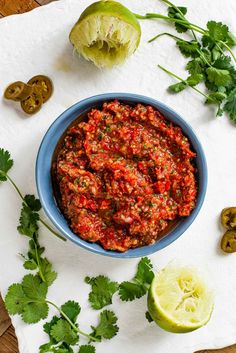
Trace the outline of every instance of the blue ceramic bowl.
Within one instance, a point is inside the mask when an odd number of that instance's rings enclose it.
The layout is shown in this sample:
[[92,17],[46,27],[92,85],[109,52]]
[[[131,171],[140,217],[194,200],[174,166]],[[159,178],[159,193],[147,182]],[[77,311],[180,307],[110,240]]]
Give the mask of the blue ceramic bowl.
[[[182,118],[174,111],[165,105],[151,98],[140,95],[125,93],[109,93],[94,96],[83,100],[75,104],[60,115],[49,128],[44,137],[39,149],[36,164],[36,179],[38,194],[44,210],[49,218],[62,235],[81,247],[98,254],[119,258],[128,258],[141,257],[155,252],[167,246],[177,239],[192,223],[201,209],[205,196],[207,184],[207,168],[206,161],[202,147],[198,139],[192,129],[183,118]],[[131,249],[126,252],[122,253],[104,250],[99,244],[86,242],[72,232],[69,227],[66,220],[57,205],[53,192],[51,176],[51,164],[54,151],[60,138],[69,125],[79,116],[93,107],[101,106],[102,102],[113,100],[114,98],[126,103],[141,103],[155,107],[168,119],[180,127],[191,142],[192,148],[197,154],[196,162],[198,173],[198,193],[196,206],[192,212],[188,217],[180,219],[174,227],[162,239],[158,240],[152,245]]]

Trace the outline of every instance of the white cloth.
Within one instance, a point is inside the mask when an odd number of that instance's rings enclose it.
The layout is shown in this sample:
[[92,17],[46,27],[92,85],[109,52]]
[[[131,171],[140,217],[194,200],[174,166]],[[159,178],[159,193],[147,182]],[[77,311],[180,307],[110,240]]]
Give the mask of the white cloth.
[[[200,214],[187,231],[176,241],[166,248],[150,256],[157,269],[164,267],[172,259],[180,259],[185,264],[192,264],[198,267],[211,278],[211,283],[215,293],[215,308],[210,322],[204,327],[192,333],[180,335],[165,332],[154,324],[149,324],[144,316],[146,309],[146,297],[130,303],[121,302],[116,294],[112,307],[119,317],[120,331],[114,339],[97,345],[97,352],[158,353],[191,353],[196,350],[206,348],[217,348],[235,343],[236,339],[236,273],[236,254],[226,255],[219,250],[219,242],[223,231],[219,224],[219,216],[221,209],[227,206],[236,206],[236,189],[235,185],[236,165],[236,127],[226,117],[214,118],[214,107],[204,106],[201,96],[189,89],[178,95],[171,95],[166,92],[166,87],[175,81],[156,67],[158,63],[185,77],[184,65],[185,61],[170,38],[160,38],[158,42],[148,44],[147,40],[156,34],[166,30],[175,33],[171,26],[160,21],[142,21],[142,38],[139,49],[124,65],[110,70],[99,70],[93,65],[73,55],[73,49],[68,39],[69,31],[83,10],[92,1],[80,0],[62,0],[40,8],[26,14],[8,17],[0,20],[0,93],[11,82],[18,80],[26,81],[36,74],[46,74],[52,78],[55,88],[53,96],[43,107],[39,113],[31,117],[25,116],[17,103],[0,100],[0,146],[10,151],[14,160],[14,166],[10,173],[21,189],[23,193],[36,193],[34,170],[36,156],[41,139],[52,122],[67,108],[76,102],[86,97],[101,93],[119,91],[143,94],[157,99],[169,105],[183,116],[194,128],[203,145],[207,157],[209,172],[209,180],[206,198]],[[87,299],[90,287],[82,281],[86,275],[105,274],[117,281],[128,280],[133,276],[138,259],[122,260],[92,254],[67,241],[66,244],[52,236],[44,227],[40,225],[40,243],[46,247],[46,254],[53,264],[58,274],[58,278],[49,290],[49,298],[59,304],[69,299],[78,300],[83,308],[80,317],[80,327],[85,330],[89,330],[89,325],[96,323],[98,312],[90,309]],[[0,225],[0,289],[4,298],[9,284],[20,281],[25,272],[19,254],[27,251],[27,240],[16,231],[21,203],[17,195],[8,183],[3,183],[0,187],[1,198]],[[235,0],[228,0],[223,3],[219,0],[191,0],[180,4],[188,6],[190,20],[202,26],[211,18],[228,24],[233,32],[236,32],[235,18],[236,4]],[[33,325],[25,325],[18,316],[12,317],[19,343],[20,353],[36,353],[40,344],[47,342],[47,335],[43,333],[42,326],[43,322]],[[165,6],[157,1],[151,0],[131,2],[127,0],[122,1],[136,13],[155,12],[165,12]],[[50,309],[50,317],[55,313],[54,309]]]

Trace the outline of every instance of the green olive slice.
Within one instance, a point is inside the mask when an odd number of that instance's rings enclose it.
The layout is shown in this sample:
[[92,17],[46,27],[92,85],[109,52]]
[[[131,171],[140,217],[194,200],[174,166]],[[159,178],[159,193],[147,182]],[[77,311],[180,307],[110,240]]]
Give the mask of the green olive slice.
[[8,86],[5,90],[4,95],[5,98],[8,99],[12,100],[17,101],[25,100],[28,96],[29,97],[33,90],[33,87],[20,81],[16,81]]
[[33,91],[31,95],[26,99],[22,101],[21,102],[21,106],[24,112],[28,114],[33,114],[39,111],[43,103],[42,95],[38,92],[37,91]]
[[32,77],[28,82],[29,85],[32,85],[35,90],[40,92],[42,96],[43,102],[44,103],[51,97],[53,90],[53,85],[51,80],[49,77],[42,75],[39,75]]
[[228,230],[223,236],[221,242],[221,248],[224,252],[229,253],[231,253],[236,252],[236,230]]
[[224,208],[221,213],[221,222],[224,228],[229,230],[232,229],[236,229],[236,207],[230,207],[228,208]]

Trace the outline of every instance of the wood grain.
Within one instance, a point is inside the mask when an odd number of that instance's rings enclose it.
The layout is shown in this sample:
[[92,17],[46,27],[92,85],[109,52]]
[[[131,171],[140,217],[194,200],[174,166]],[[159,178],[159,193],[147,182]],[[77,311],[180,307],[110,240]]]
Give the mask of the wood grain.
[[19,353],[18,346],[17,338],[16,337],[14,327],[11,325],[7,330],[4,335],[0,337],[0,352],[3,353]]
[[9,317],[4,306],[3,301],[0,295],[0,336],[8,329],[11,324],[10,318]]
[[56,1],[54,0],[36,0],[38,4],[39,3],[41,5],[45,5],[53,1]]
[[[11,324],[10,318],[8,316],[4,307],[4,305],[0,295],[0,353],[19,353],[18,348],[18,344],[14,328]],[[41,5],[48,4],[54,0],[0,0],[0,18],[6,16],[13,14],[17,14],[29,11]],[[227,347],[223,349],[213,350],[206,350],[195,352],[196,353],[236,353],[236,345],[232,345],[234,346]],[[172,352],[174,353],[174,348]]]
[[236,353],[236,345],[233,345],[222,349],[212,350],[206,350],[194,352],[197,353]]
[[0,0],[0,12],[3,16],[7,16],[13,14],[17,14],[30,11],[31,10],[39,6],[41,6],[34,0]]

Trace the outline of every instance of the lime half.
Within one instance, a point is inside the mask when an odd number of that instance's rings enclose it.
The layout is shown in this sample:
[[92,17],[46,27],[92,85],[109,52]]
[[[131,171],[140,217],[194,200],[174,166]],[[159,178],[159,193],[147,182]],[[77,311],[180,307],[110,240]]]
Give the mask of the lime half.
[[98,67],[111,67],[120,64],[136,50],[140,42],[141,32],[140,26],[134,14],[128,9],[118,2],[105,0],[96,2],[91,5],[84,10],[79,19],[70,32],[69,39],[74,46],[77,52],[81,54],[85,59],[90,60]]
[[212,291],[208,289],[205,283],[199,274],[195,269],[187,267],[174,267],[170,265],[159,272],[154,278],[149,290],[148,299],[148,309],[151,316],[156,323],[162,328],[168,331],[176,333],[184,333],[192,331],[205,325],[210,319],[213,308],[213,296]]

